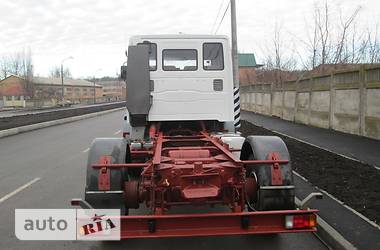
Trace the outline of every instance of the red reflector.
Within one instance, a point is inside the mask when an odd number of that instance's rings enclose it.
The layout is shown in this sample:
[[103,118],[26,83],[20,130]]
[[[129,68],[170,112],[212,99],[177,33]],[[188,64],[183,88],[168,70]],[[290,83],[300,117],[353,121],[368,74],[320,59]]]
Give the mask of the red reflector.
[[123,132],[123,137],[129,136],[131,134],[128,132]]

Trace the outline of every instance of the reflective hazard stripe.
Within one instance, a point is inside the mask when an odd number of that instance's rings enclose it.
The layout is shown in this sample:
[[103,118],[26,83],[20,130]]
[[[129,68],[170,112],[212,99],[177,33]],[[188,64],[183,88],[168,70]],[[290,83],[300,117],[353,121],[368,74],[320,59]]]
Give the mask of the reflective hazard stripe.
[[240,95],[239,88],[234,88],[234,124],[235,128],[239,128],[241,124],[240,123]]

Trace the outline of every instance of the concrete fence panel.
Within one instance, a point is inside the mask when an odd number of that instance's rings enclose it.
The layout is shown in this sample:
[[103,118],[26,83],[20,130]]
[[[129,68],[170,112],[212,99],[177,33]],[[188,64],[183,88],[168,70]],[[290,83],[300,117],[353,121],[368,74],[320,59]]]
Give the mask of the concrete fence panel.
[[297,111],[295,115],[295,119],[294,121],[299,123],[308,124],[308,117],[309,103],[310,93],[308,92],[300,92],[298,93],[297,94],[296,100],[297,104],[296,105]]
[[262,95],[264,95],[260,92],[258,93],[256,93],[256,108],[257,112],[262,113],[263,113],[263,109],[262,107],[263,103],[262,98],[263,100]]
[[277,91],[272,93],[273,100],[272,101],[272,115],[275,116],[283,118],[282,117],[282,111],[283,97],[283,93],[279,91]]
[[326,75],[315,76],[295,81],[286,82],[282,85],[266,84],[260,84],[242,87],[242,108],[249,111],[253,111],[262,114],[275,116],[287,120],[323,128],[328,128],[348,133],[380,139],[380,66],[376,65],[361,65],[355,70],[349,70],[336,72]]
[[365,136],[375,138],[380,138],[380,88],[378,89],[368,89],[367,92],[367,101],[366,105],[367,107],[365,121]]
[[251,103],[248,104],[249,106],[248,110],[251,111],[256,111],[255,106],[256,106],[255,102],[256,104],[256,93],[249,93],[250,97]]
[[294,121],[295,112],[295,108],[296,92],[294,91],[285,91],[284,94],[284,99],[283,104],[284,102],[283,109],[283,114],[282,118],[286,120],[293,121]]
[[329,128],[329,121],[330,99],[330,92],[328,91],[313,91],[315,92],[311,92],[310,109],[311,110],[310,115],[310,125],[323,128]]
[[271,94],[270,92],[268,93],[263,93],[262,99],[263,107],[262,105],[263,109],[263,113],[267,115],[271,115]]
[[335,110],[333,120],[333,124],[332,129],[339,130],[348,133],[359,134],[359,94],[360,94],[358,89],[349,89],[347,90],[336,90],[335,97]]

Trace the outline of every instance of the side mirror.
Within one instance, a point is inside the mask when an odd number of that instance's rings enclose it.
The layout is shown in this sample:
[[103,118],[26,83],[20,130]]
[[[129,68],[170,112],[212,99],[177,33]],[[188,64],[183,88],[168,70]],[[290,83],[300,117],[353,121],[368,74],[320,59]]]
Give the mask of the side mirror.
[[128,57],[128,50],[125,51],[125,56]]
[[127,73],[127,66],[123,66],[125,65],[121,66],[121,72],[120,70],[121,74],[120,72],[121,80],[122,78],[125,82],[126,81]]

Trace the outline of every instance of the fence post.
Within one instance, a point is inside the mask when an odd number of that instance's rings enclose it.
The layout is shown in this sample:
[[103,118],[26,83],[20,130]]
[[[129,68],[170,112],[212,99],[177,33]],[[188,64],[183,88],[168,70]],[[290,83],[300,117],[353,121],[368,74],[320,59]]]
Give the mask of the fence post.
[[359,134],[362,136],[366,135],[365,134],[365,119],[367,106],[367,102],[366,77],[366,73],[365,66],[361,64],[359,74]]
[[309,91],[308,106],[308,115],[307,122],[308,126],[310,124],[311,116],[311,103],[312,93],[312,89],[314,80],[315,79],[311,76],[309,80]]
[[297,122],[297,119],[296,119],[298,111],[298,101],[299,87],[299,83],[300,79],[297,79],[294,84],[295,84],[295,100],[294,115],[294,122]]
[[274,115],[273,114],[273,102],[272,104],[273,98],[273,83],[271,83],[270,86],[270,105],[269,103],[270,107],[270,116]]
[[281,83],[281,87],[282,99],[281,116],[281,119],[284,119],[284,115],[285,101],[285,93],[282,81]]
[[330,80],[330,85],[329,83],[330,91],[330,97],[329,114],[329,129],[333,129],[334,116],[335,110],[335,95],[334,78],[334,73],[331,73]]

